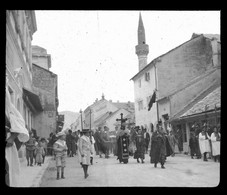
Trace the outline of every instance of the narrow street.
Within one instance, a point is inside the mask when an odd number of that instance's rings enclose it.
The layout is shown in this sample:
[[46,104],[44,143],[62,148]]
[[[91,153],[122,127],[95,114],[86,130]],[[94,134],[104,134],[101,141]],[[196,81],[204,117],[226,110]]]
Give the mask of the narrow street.
[[109,159],[99,158],[99,156],[95,156],[93,165],[90,165],[88,171],[89,175],[88,179],[84,179],[83,170],[78,162],[77,156],[66,158],[65,179],[56,180],[56,172],[55,161],[52,159],[49,164],[49,166],[46,170],[43,176],[40,187],[101,187],[114,186],[120,187],[127,186],[125,187],[135,186],[158,187],[214,187],[219,184],[220,174],[220,163],[216,163],[209,159],[207,163],[199,159],[192,159],[188,156],[182,154],[178,154],[174,157],[168,157],[165,165],[166,169],[161,169],[160,164],[154,169],[154,165],[149,163],[149,157],[146,153],[145,164],[138,163],[131,156],[128,164],[120,164],[112,154]]

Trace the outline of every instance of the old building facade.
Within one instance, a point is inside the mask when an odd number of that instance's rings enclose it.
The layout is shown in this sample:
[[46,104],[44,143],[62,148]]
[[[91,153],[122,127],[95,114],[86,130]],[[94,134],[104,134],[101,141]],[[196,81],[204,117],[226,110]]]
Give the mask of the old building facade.
[[[32,131],[35,127],[35,115],[42,112],[43,108],[39,97],[34,90],[32,83],[32,52],[31,43],[33,38],[33,34],[37,31],[36,20],[34,11],[20,10],[7,10],[6,13],[6,73],[8,80],[8,85],[12,103],[13,103],[23,117],[28,131]],[[25,157],[25,148],[23,144],[19,152],[19,157]]]
[[32,49],[32,57],[33,62],[32,69],[33,83],[34,89],[41,99],[41,101],[43,108],[43,112],[35,116],[36,117],[35,124],[38,136],[47,138],[51,132],[55,132],[57,127],[58,111],[57,113],[58,103],[58,79],[57,75],[50,71],[49,69],[51,66],[51,57],[44,48],[37,46],[33,46]]
[[[37,95],[33,93],[32,78],[32,61],[31,46],[32,36],[37,29],[35,15],[34,11],[21,11],[14,10],[10,11],[6,11],[6,20],[7,18],[6,27],[6,74],[8,75],[11,98],[12,102],[20,112],[24,118],[27,126],[29,130],[32,130],[34,118],[33,115],[35,112],[39,112],[43,109],[40,106],[40,101]],[[34,97],[33,99],[25,90],[30,92]]]
[[[139,67],[139,71],[132,79],[134,82],[135,106],[136,125],[142,125],[153,126],[149,124],[154,124],[160,119],[163,123],[163,127],[167,129],[170,118],[174,116],[184,108],[195,98],[201,94],[204,94],[212,88],[214,88],[220,84],[220,71],[221,73],[220,64],[220,57],[221,53],[220,48],[220,35],[193,34],[191,39],[166,53],[156,58],[141,69]],[[147,110],[149,101],[154,91],[156,88],[156,101],[153,105],[150,111]],[[188,137],[183,141],[188,143]],[[141,25],[137,28],[139,29]]]
[[[57,75],[49,71],[51,64],[51,59],[49,54],[47,54],[45,49],[36,46],[32,47],[33,34],[37,31],[36,19],[34,11],[20,10],[7,10],[6,13],[6,73],[8,80],[8,86],[11,96],[11,100],[23,117],[28,131],[32,131],[37,136],[44,137],[48,137],[50,131],[53,132],[56,130],[56,120],[58,103],[57,92]],[[40,67],[33,64],[33,57],[35,62],[41,66]],[[45,114],[47,122],[41,120]]]

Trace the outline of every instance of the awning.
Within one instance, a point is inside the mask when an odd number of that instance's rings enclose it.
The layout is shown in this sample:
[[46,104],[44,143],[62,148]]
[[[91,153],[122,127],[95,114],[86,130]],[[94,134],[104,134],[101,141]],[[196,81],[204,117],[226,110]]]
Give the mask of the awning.
[[176,120],[186,119],[186,118],[198,116],[209,114],[215,112],[215,110],[219,113],[220,113],[221,107],[221,88],[220,86],[218,87],[203,98],[197,102],[196,102],[189,108],[182,113],[177,115],[174,117],[170,118],[169,122]]
[[23,89],[23,98],[26,103],[31,109],[35,109],[35,111],[43,111],[43,107],[42,107],[40,99],[38,95],[24,88]]

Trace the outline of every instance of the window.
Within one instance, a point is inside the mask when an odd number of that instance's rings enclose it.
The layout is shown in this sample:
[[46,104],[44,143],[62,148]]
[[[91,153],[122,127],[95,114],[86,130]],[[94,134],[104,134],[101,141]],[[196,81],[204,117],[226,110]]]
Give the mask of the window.
[[142,110],[143,108],[143,100],[142,100],[138,102],[138,110]]
[[141,88],[141,79],[139,79],[139,88]]
[[151,73],[147,72],[145,74],[145,81],[149,81],[150,79],[150,74]]

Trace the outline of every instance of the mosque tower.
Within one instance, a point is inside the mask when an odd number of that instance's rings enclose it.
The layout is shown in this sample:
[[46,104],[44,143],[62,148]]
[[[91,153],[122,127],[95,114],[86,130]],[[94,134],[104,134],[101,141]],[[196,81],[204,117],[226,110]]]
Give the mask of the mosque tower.
[[139,63],[139,71],[143,69],[147,64],[147,55],[149,52],[149,47],[146,43],[145,36],[145,30],[143,24],[142,18],[141,16],[141,12],[139,15],[138,35],[138,45],[136,45],[136,53],[138,57]]

